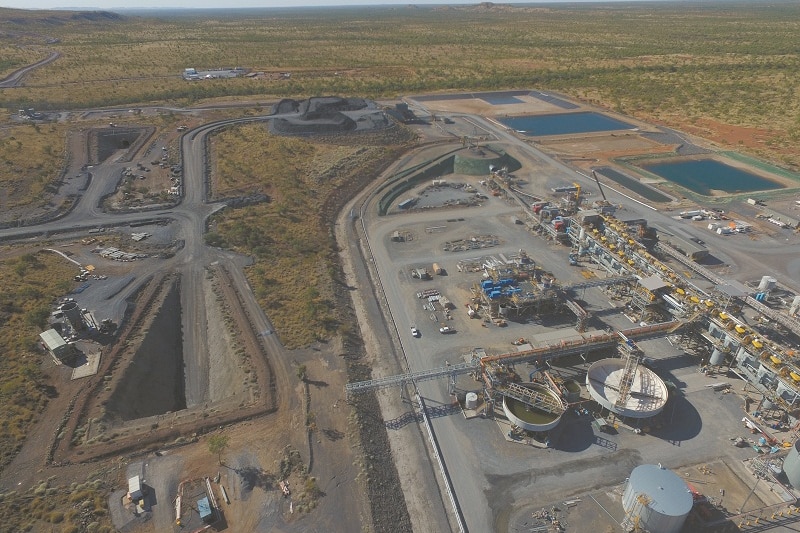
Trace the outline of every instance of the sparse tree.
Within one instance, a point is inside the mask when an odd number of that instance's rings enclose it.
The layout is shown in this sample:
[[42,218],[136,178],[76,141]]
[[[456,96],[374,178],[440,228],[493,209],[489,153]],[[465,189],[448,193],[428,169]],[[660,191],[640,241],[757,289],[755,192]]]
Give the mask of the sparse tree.
[[221,455],[227,448],[229,444],[229,436],[221,434],[216,434],[209,437],[208,442],[208,448],[211,453],[217,455],[219,464],[222,465]]
[[305,382],[307,378],[307,370],[305,365],[299,365],[297,369],[297,376],[301,381]]

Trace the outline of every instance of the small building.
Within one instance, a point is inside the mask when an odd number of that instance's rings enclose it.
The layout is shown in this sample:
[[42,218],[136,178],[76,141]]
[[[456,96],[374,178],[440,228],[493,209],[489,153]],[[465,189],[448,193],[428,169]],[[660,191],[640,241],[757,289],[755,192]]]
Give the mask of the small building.
[[579,211],[576,215],[579,225],[593,225],[600,221],[600,213],[595,209],[590,209]]
[[140,476],[134,476],[128,479],[128,496],[131,501],[138,501],[143,497],[143,493],[141,480]]
[[773,213],[769,220],[774,223],[773,220],[787,228],[796,229],[800,226],[800,219],[772,209]]
[[43,332],[39,335],[43,346],[51,355],[58,365],[70,360],[75,356],[75,349],[73,345],[69,343],[54,329],[50,329]]
[[680,251],[689,258],[695,261],[701,260],[709,255],[709,250],[703,245],[692,240],[683,238],[675,235],[666,235],[663,232],[659,238]]

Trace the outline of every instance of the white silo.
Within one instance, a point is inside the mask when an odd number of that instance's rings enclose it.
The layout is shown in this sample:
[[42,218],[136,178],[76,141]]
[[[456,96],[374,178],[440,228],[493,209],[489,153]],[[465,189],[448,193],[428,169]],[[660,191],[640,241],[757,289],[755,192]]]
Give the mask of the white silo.
[[800,488],[800,440],[796,441],[784,460],[783,465],[783,471],[787,477],[790,484],[796,489]]
[[622,502],[625,513],[625,525],[653,533],[679,533],[693,505],[693,498],[685,481],[671,471],[664,468],[660,465],[640,465],[632,471],[623,494]]

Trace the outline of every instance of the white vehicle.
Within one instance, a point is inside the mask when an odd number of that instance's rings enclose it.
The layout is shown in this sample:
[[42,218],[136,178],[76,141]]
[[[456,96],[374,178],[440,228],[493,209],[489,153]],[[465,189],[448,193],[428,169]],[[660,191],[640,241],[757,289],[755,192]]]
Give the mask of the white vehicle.
[[448,326],[443,326],[439,328],[440,333],[445,334],[455,333],[455,329],[452,328]]
[[414,326],[412,326],[411,329],[411,333],[413,337],[417,338],[421,336],[420,331]]

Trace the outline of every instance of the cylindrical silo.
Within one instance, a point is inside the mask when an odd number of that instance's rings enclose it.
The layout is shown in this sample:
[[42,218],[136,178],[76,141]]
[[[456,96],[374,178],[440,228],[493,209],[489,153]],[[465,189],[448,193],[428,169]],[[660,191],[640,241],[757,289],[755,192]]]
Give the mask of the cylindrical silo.
[[787,477],[790,484],[795,488],[800,488],[800,440],[796,441],[784,460],[783,467],[783,471]]
[[777,282],[776,278],[769,276],[764,275],[762,278],[758,286],[758,290],[761,292],[770,291],[775,287]]
[[724,364],[725,356],[724,352],[723,352],[718,348],[714,346],[709,362],[710,364],[715,366]]
[[80,331],[86,328],[83,320],[81,310],[76,302],[72,301],[64,303],[61,307],[61,310],[75,331]]
[[693,498],[685,481],[673,472],[658,465],[640,465],[632,471],[622,498],[623,508],[626,514],[625,522],[649,533],[679,533],[693,505]]

